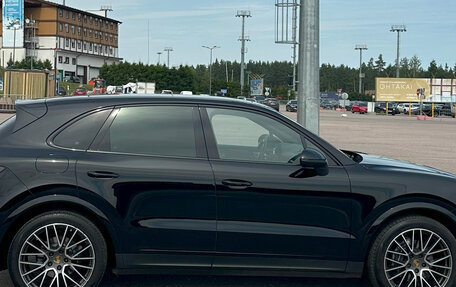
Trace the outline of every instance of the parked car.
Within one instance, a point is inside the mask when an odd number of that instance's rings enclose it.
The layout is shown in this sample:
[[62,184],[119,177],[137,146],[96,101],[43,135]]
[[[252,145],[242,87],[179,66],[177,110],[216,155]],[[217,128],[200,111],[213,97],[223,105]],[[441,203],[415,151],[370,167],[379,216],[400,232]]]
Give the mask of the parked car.
[[56,93],[57,96],[66,96],[67,94],[66,89],[64,87],[60,86],[57,90]]
[[78,87],[73,93],[73,95],[78,96],[88,95],[87,94],[87,90],[83,87]]
[[341,151],[290,119],[263,106],[242,101],[213,97],[154,96],[114,95],[116,96],[59,98],[17,102],[17,114],[0,126],[0,269],[8,269],[14,286],[97,286],[106,270],[113,270],[118,274],[142,273],[227,274],[360,278],[365,270],[368,278],[378,286],[415,286],[414,282],[428,282],[429,286],[454,286],[456,243],[455,235],[456,175],[431,168],[350,151]]
[[75,76],[65,76],[63,80],[64,82],[75,83],[81,83],[81,79],[79,77]]
[[368,113],[368,103],[366,102],[358,102],[351,107],[352,113],[357,113],[364,114]]
[[[386,114],[386,103],[384,102],[377,102],[375,106],[375,112],[378,113],[382,113]],[[397,110],[396,108],[397,104],[395,103],[388,103],[388,114],[395,115],[397,114]]]
[[280,110],[280,104],[278,100],[274,98],[268,98],[264,100],[261,103],[265,105],[278,111]]
[[246,101],[254,103],[258,103],[257,102],[254,98],[246,98]]
[[179,94],[184,95],[190,96],[194,94],[193,93],[192,91],[183,91]]
[[455,104],[453,103],[444,103],[439,112],[439,116],[446,116],[455,117]]
[[263,96],[254,96],[254,98],[258,103],[262,103],[266,98]]
[[420,105],[419,103],[401,103],[396,107],[397,113],[400,113],[409,114],[409,111],[411,105],[411,113],[413,114],[417,114],[419,113]]
[[238,96],[237,99],[242,100],[246,100],[247,98],[243,96]]
[[160,93],[163,94],[167,94],[172,95],[173,93],[173,91],[169,90],[164,90]]
[[287,103],[286,107],[286,111],[291,112],[296,112],[297,110],[297,100],[291,100]]

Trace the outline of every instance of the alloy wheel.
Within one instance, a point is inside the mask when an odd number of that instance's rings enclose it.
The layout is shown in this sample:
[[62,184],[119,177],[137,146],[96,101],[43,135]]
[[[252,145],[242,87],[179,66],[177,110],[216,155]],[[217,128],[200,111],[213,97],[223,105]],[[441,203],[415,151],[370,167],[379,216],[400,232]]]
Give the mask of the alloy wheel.
[[452,255],[447,243],[437,234],[429,230],[415,228],[403,232],[394,238],[390,243],[386,251],[384,258],[384,266],[385,274],[390,286],[395,287],[446,287],[452,272]]
[[41,227],[32,233],[23,244],[21,248],[18,260],[20,275],[24,283],[30,287],[58,287],[62,286],[67,287],[84,287],[91,278],[95,265],[95,250],[90,240],[86,234],[77,228],[67,224],[56,223]]

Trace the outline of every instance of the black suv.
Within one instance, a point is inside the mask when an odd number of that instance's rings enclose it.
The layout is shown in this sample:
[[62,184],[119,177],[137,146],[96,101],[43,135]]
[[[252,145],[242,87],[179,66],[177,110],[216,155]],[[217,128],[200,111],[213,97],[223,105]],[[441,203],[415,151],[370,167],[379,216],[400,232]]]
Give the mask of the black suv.
[[16,115],[0,126],[0,267],[8,268],[15,286],[48,287],[96,286],[107,269],[117,274],[146,273],[229,274],[290,276],[361,277],[365,270],[374,286],[454,286],[456,259],[456,176],[431,168],[337,149],[296,123],[268,108],[242,101],[211,97],[149,96],[78,97],[18,102]]

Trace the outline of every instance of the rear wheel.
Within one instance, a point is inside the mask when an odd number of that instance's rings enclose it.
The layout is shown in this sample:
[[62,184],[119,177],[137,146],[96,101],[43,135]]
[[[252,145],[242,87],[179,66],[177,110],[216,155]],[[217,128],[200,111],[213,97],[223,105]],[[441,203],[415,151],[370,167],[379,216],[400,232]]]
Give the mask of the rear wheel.
[[436,221],[429,218],[418,216],[410,216],[396,220],[384,228],[375,241],[370,252],[367,264],[368,274],[371,281],[375,286],[390,286],[395,287],[406,286],[415,286],[419,287],[438,286],[443,287],[455,285],[455,276],[454,267],[456,263],[456,241],[452,233],[443,225]]
[[11,244],[8,257],[8,266],[11,277],[16,286],[31,287],[48,287],[59,286],[72,287],[97,286],[104,274],[107,262],[107,251],[106,244],[102,235],[95,225],[85,218],[77,214],[63,211],[54,211],[37,216],[24,225],[15,236]]

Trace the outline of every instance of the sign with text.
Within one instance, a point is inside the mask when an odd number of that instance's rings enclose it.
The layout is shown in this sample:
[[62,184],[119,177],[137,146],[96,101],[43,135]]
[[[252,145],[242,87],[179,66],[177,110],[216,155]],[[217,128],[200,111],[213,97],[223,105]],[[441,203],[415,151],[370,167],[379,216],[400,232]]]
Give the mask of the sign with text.
[[415,102],[420,101],[420,97],[416,95],[418,89],[425,89],[425,97],[429,99],[430,93],[430,79],[406,78],[376,78],[376,100],[380,102]]
[[264,83],[264,79],[252,79],[250,82],[250,92],[251,96],[262,96],[263,94]]
[[24,25],[24,0],[3,0],[2,3],[3,13],[2,17],[3,25],[2,23],[3,33],[2,37],[3,39],[3,47],[13,48],[11,47],[21,48],[23,47],[24,33],[23,27]]

